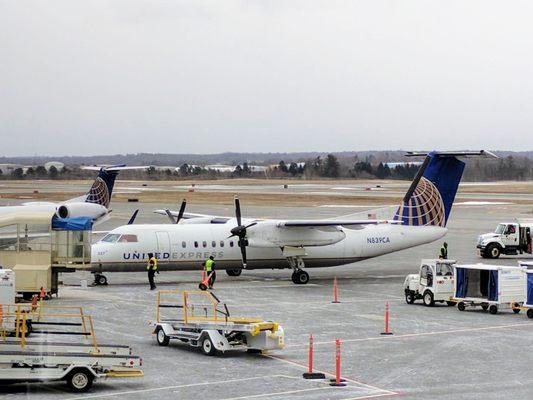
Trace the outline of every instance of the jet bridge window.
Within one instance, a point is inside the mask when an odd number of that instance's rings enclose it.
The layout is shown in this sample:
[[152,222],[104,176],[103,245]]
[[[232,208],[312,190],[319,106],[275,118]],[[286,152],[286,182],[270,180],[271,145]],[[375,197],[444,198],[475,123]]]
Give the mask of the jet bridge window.
[[138,240],[137,235],[127,234],[120,236],[119,242],[124,243],[134,243],[138,242]]
[[118,234],[109,234],[105,236],[101,239],[101,242],[112,243],[116,242],[119,239],[120,235]]

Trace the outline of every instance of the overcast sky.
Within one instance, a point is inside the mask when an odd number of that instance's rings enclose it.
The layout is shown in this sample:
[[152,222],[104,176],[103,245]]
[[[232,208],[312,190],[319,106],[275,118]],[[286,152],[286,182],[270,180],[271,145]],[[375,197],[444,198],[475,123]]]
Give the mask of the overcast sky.
[[0,155],[60,155],[105,154],[135,152],[210,153],[229,151],[330,151],[384,149],[480,148],[522,150],[533,148],[533,1],[444,0],[258,1],[59,0],[41,1],[0,0]]

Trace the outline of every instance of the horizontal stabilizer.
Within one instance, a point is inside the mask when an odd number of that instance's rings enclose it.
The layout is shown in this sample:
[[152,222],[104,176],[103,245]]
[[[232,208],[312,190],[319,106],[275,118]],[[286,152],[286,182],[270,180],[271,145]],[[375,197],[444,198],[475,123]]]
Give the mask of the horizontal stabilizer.
[[[492,152],[485,150],[480,150],[478,151],[435,151],[431,152],[431,154],[440,157],[450,157],[473,158],[500,158]],[[430,153],[426,152],[407,152],[404,156],[411,157],[424,157],[429,155]]]

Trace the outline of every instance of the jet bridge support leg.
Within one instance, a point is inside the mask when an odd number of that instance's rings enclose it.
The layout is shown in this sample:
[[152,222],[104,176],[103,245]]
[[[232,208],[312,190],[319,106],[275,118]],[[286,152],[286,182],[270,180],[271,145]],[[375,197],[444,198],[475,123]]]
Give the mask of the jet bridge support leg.
[[310,278],[308,273],[302,269],[306,266],[302,258],[298,256],[293,257],[287,257],[290,266],[293,270],[292,279],[293,283],[298,284],[307,284]]

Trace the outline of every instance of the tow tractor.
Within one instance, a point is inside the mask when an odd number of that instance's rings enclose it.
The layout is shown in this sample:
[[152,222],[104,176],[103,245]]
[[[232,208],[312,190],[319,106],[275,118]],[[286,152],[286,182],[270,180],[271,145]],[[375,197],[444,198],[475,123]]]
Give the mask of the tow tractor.
[[432,306],[437,302],[446,302],[449,307],[456,303],[451,300],[453,296],[454,285],[453,266],[457,262],[453,260],[437,259],[423,259],[420,265],[419,274],[410,274],[405,278],[404,287],[405,299],[408,304],[413,304],[416,300],[421,299],[426,306]]
[[[97,342],[92,318],[79,307],[58,307],[44,306],[40,304],[0,304],[0,385],[25,382],[64,381],[75,392],[84,392],[90,389],[94,380],[98,378],[126,378],[143,376],[141,359],[133,354],[129,346],[109,344],[102,345]],[[64,337],[84,337],[84,342],[66,340],[59,342],[44,340],[27,340],[28,336],[40,335],[44,334],[46,338],[55,334]]]
[[[190,346],[199,348],[206,355],[210,356],[232,350],[245,350],[251,353],[260,353],[266,350],[280,349],[284,347],[284,330],[278,323],[255,318],[237,318],[231,316],[226,304],[221,302],[211,291],[188,291],[166,290],[158,292],[156,318],[153,331],[160,346],[167,346],[171,340],[177,340]],[[173,310],[173,313],[168,312],[163,316],[164,310]],[[170,297],[173,301],[167,302]]]

